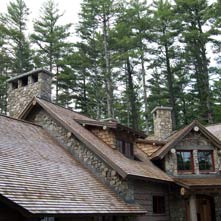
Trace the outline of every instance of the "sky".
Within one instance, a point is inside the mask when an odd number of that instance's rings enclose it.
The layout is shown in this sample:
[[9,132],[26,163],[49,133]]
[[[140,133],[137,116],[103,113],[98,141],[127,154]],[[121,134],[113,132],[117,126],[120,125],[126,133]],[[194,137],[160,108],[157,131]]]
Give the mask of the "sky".
[[[74,32],[74,27],[75,27],[78,21],[78,14],[80,11],[80,3],[84,0],[55,0],[56,3],[57,1],[60,11],[60,12],[64,12],[64,16],[60,19],[60,23],[62,24],[73,23],[72,31],[73,30]],[[30,32],[32,29],[32,21],[35,19],[37,19],[39,15],[39,11],[42,5],[45,1],[46,0],[24,0],[26,3],[27,7],[28,7],[30,12],[29,19],[28,28]],[[9,4],[10,0],[0,0],[0,13],[3,13],[7,11],[7,5]]]

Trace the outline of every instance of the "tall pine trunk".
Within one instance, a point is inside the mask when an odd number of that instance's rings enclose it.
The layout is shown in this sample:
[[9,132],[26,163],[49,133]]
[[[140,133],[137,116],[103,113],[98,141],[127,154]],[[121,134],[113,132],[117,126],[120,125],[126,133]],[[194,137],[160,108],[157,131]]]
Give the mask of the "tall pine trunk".
[[108,118],[110,118],[114,117],[113,110],[113,89],[111,72],[110,63],[110,57],[108,45],[108,22],[106,16],[107,15],[104,15],[103,22],[103,40],[104,48],[105,66],[105,79],[106,87],[107,105],[107,112]]
[[146,82],[146,73],[144,63],[144,58],[143,51],[141,55],[141,59],[142,75],[143,91],[144,103],[145,119],[146,134],[148,135],[149,133],[149,122],[148,109],[147,94],[146,87],[147,89]]
[[166,43],[165,45],[165,52],[166,64],[167,74],[167,78],[169,94],[169,102],[170,104],[173,109],[172,110],[172,121],[173,129],[177,128],[176,127],[176,112],[174,90],[173,84],[174,80],[173,74],[171,70],[170,58],[169,53],[168,45]]
[[136,97],[134,89],[133,74],[133,70],[132,72],[130,61],[128,57],[127,59],[127,67],[126,65],[127,69],[128,83],[129,99],[131,108],[131,112],[132,120],[131,118],[132,128],[134,129],[138,129],[138,115],[136,105]]

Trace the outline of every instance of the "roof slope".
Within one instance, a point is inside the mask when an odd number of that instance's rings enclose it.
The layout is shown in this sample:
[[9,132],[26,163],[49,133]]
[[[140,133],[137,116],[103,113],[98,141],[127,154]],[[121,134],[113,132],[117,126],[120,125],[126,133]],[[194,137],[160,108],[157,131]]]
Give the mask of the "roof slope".
[[35,101],[56,120],[63,125],[66,129],[70,131],[89,148],[114,169],[124,178],[128,176],[143,177],[143,178],[154,179],[165,181],[172,181],[172,179],[165,173],[155,166],[150,162],[149,163],[137,161],[129,159],[124,156],[117,150],[111,148],[100,139],[88,130],[86,129],[74,120],[75,119],[74,112],[64,108],[60,107],[49,102],[35,97]]
[[127,204],[117,196],[103,184],[96,179],[92,174],[79,163],[55,141],[47,134],[45,130],[38,126],[10,118],[1,116],[0,117],[0,194],[18,205],[26,211],[35,214],[76,214],[115,213],[119,214],[128,213],[132,214],[139,213],[143,213],[146,211],[135,204]]
[[221,140],[221,124],[216,124],[212,125],[206,126],[207,131],[208,130],[215,136],[220,140]]

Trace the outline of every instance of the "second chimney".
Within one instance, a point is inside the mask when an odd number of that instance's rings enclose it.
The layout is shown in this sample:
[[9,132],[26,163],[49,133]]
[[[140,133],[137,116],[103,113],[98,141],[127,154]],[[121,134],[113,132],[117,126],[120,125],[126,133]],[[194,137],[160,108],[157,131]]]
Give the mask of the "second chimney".
[[172,131],[172,119],[171,114],[172,108],[170,107],[164,107],[160,106],[162,107],[157,107],[153,109],[151,113],[153,114],[154,128],[154,136],[159,140],[164,140],[171,135]]

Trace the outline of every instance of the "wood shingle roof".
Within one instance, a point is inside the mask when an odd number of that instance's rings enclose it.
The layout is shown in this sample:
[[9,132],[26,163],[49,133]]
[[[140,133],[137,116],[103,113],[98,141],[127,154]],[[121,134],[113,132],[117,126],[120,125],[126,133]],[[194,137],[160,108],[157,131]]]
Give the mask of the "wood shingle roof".
[[29,213],[34,214],[118,214],[141,214],[147,212],[142,208],[135,204],[127,204],[108,188],[98,180],[90,171],[85,168],[78,162],[43,129],[42,127],[21,121],[6,117],[0,116],[0,195],[15,203]]

